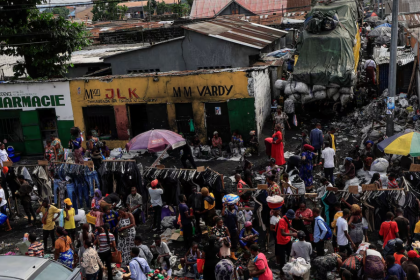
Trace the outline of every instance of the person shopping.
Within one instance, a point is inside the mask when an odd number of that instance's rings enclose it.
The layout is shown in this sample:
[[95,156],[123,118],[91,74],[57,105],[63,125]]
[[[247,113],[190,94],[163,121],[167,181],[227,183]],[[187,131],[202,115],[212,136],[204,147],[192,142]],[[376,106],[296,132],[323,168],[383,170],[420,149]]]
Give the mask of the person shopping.
[[93,243],[89,240],[85,240],[83,246],[85,250],[82,256],[81,263],[81,267],[85,269],[86,273],[86,280],[97,280],[98,278],[98,273],[102,273],[103,264],[96,251],[93,247]]
[[281,166],[285,164],[286,164],[286,162],[284,158],[284,152],[283,135],[281,131],[281,127],[278,123],[275,127],[275,132],[272,136],[273,139],[271,151],[271,155],[276,161],[276,165]]
[[59,238],[55,241],[55,245],[54,260],[59,262],[71,269],[73,268],[74,258],[74,249],[72,241],[67,232],[63,227],[58,227],[56,230],[56,234]]

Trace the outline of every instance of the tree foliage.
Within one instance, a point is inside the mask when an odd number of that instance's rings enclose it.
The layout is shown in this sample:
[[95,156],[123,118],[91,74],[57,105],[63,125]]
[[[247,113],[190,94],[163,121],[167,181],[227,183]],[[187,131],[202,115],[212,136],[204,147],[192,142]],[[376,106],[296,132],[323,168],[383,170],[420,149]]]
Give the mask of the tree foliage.
[[185,3],[179,3],[177,4],[173,4],[172,7],[172,12],[178,14],[179,17],[188,16],[190,13],[191,8],[189,4]]
[[144,11],[150,13],[150,14],[154,14],[155,8],[156,10],[158,5],[156,1],[157,0],[148,0],[147,4],[144,8]]
[[3,6],[0,10],[0,40],[2,43],[0,46],[0,55],[17,56],[23,57],[23,61],[19,61],[13,68],[16,77],[22,76],[26,73],[32,78],[55,77],[64,76],[67,71],[68,66],[67,62],[71,59],[71,55],[73,51],[79,50],[83,47],[88,46],[91,42],[89,35],[82,24],[70,22],[62,17],[55,18],[51,13],[40,13],[36,7],[37,4],[42,4],[40,0],[0,0]]
[[104,1],[97,1],[94,5],[92,11],[93,17],[92,21],[99,21],[118,20],[123,19],[128,10],[128,7],[124,5],[122,6],[118,6],[118,2],[114,0],[108,0]]
[[49,13],[56,14],[62,17],[67,18],[70,12],[69,9],[68,9],[64,7],[55,7],[51,9],[47,9],[42,12],[45,13]]
[[169,5],[168,5],[163,1],[157,4],[156,10],[158,15],[161,15],[170,10]]

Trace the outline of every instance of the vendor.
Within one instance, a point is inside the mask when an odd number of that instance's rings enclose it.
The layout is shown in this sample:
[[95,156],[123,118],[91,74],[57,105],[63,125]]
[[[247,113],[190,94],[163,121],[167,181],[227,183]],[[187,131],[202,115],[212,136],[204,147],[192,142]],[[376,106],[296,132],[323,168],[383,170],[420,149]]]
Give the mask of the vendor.
[[202,215],[203,219],[208,227],[212,227],[214,223],[213,218],[216,214],[215,207],[215,201],[213,193],[209,192],[208,188],[204,187],[201,189],[201,193],[204,201],[204,210],[202,211],[196,210],[196,213]]
[[248,222],[245,223],[245,226],[241,231],[239,235],[239,242],[242,248],[246,249],[244,250],[249,250],[250,246],[255,243],[255,244],[258,243],[258,239],[259,233],[252,227],[252,223],[248,221]]
[[345,180],[350,180],[354,178],[356,174],[355,173],[355,168],[352,162],[354,160],[351,158],[346,156],[344,165],[345,171],[341,174],[344,176]]
[[103,212],[100,211],[100,204],[102,200],[102,195],[100,190],[98,189],[96,189],[94,193],[94,197],[92,199],[91,206],[91,210],[89,214],[91,216],[96,218],[95,225],[97,227],[101,226],[103,225],[103,221],[102,216]]

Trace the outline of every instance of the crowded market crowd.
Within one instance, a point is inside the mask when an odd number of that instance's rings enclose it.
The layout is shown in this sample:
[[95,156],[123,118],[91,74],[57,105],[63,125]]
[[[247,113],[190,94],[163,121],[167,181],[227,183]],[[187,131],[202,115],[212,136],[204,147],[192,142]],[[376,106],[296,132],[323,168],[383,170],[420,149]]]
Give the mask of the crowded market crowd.
[[[20,186],[17,192],[28,216],[28,226],[33,226],[41,213],[42,237],[32,233],[27,237],[30,244],[27,254],[31,257],[41,257],[50,252],[55,260],[70,268],[81,267],[83,279],[158,279],[180,278],[225,280],[232,279],[400,279],[419,279],[420,225],[418,218],[420,202],[409,190],[406,179],[388,170],[389,164],[377,148],[377,143],[368,139],[363,140],[363,148],[356,146],[345,155],[343,165],[338,164],[336,129],[330,127],[326,134],[318,122],[310,132],[303,130],[300,152],[286,159],[284,155],[284,125],[287,118],[280,105],[274,117],[274,135],[266,140],[270,145],[268,163],[264,170],[256,170],[250,161],[246,160],[243,169],[234,174],[236,191],[228,193],[207,185],[195,185],[194,190],[185,196],[186,190],[181,187],[176,199],[180,204],[168,203],[162,179],[145,180],[146,199],[138,191],[138,186],[132,185],[126,195],[119,193],[102,194],[103,188],[97,185],[90,204],[85,207],[88,222],[77,227],[75,220],[77,210],[73,206],[77,201],[68,197],[63,199],[63,210],[44,197],[41,207],[35,210],[25,201],[30,200],[31,186],[23,175],[16,176]],[[162,208],[170,204],[174,209],[175,221],[171,227],[182,230],[183,254],[175,255],[170,243],[163,241]],[[153,243],[145,244],[145,235],[135,232],[138,226],[144,224],[146,220],[150,221],[150,231],[153,235]],[[1,219],[5,221],[7,231],[12,230],[7,218],[5,190],[0,186]],[[73,151],[81,149],[81,138],[74,137]],[[270,266],[266,254],[274,250],[275,264]],[[250,142],[248,151],[258,153],[258,143]],[[254,175],[264,176],[265,184],[256,184]],[[219,140],[215,138],[213,149],[220,149]],[[88,145],[93,153],[98,150],[92,145]],[[194,162],[188,153],[185,159]],[[416,173],[406,172],[413,179]],[[50,167],[51,176],[56,169]],[[232,139],[240,139],[236,133]],[[60,154],[54,152],[55,160]],[[123,276],[117,273],[123,269]]]

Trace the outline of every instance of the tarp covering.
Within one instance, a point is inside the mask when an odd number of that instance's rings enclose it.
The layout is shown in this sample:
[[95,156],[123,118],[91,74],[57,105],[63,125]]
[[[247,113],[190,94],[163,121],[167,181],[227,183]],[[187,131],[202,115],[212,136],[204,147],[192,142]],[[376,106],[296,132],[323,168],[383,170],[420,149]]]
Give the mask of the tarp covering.
[[334,30],[328,31],[322,31],[318,34],[310,33],[305,30],[299,38],[296,52],[299,56],[294,69],[293,75],[293,79],[311,85],[322,85],[327,86],[334,84],[343,87],[349,87],[352,83],[352,76],[355,67],[354,44],[358,30],[357,19],[358,21],[358,10],[355,1],[340,0],[327,5],[319,3],[314,7],[308,15],[308,19],[316,10],[326,14],[329,11],[335,11],[338,16],[340,23]]

